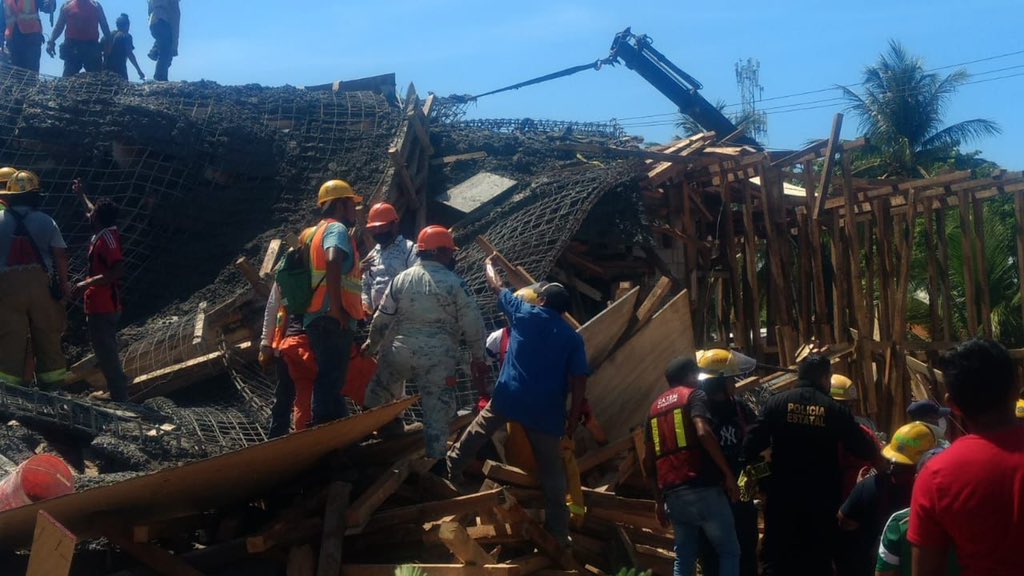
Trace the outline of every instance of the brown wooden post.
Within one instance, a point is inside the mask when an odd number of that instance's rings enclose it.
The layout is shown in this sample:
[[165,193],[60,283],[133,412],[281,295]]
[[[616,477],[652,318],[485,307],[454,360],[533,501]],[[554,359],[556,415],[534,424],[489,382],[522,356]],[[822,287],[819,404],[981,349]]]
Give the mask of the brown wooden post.
[[867,413],[874,417],[877,413],[877,396],[875,392],[872,355],[867,343],[872,337],[867,310],[873,301],[872,286],[868,283],[868,290],[866,294],[861,279],[861,242],[856,217],[856,198],[852,184],[852,163],[848,155],[844,152],[842,161],[846,215],[845,221],[849,252],[851,296],[853,301],[859,336],[856,349],[861,368],[861,387],[865,392]]
[[752,331],[751,338],[751,352],[753,357],[763,361],[762,344],[760,334],[760,320],[761,316],[759,283],[757,273],[758,240],[754,223],[753,213],[754,203],[749,180],[743,178],[741,188],[744,199],[743,212],[745,253],[744,257],[746,282],[744,286],[744,294],[749,304],[748,323]]
[[940,267],[937,253],[935,221],[935,214],[931,200],[924,202],[925,220],[924,235],[926,255],[928,266],[928,290],[930,323],[929,332],[932,341],[939,341],[942,336],[942,323],[940,315],[941,292],[939,283]]
[[978,300],[977,291],[977,270],[975,262],[975,250],[974,231],[970,217],[971,207],[968,193],[961,190],[958,194],[958,209],[960,220],[962,249],[964,261],[965,305],[967,311],[968,337],[974,337],[979,335]]
[[[954,341],[954,335],[952,305],[949,271],[949,252],[946,213],[946,208],[940,208],[935,214],[936,235],[937,243],[937,256],[940,267],[939,282],[941,297],[941,311],[944,341],[949,342]],[[1022,225],[1018,220],[1018,226]]]
[[[732,306],[734,322],[733,331],[737,346],[743,350],[749,350],[750,343],[749,336],[749,326],[746,320],[740,283],[740,276],[736,253],[734,216],[732,209],[731,192],[724,166],[720,165],[722,209],[721,216],[723,236],[719,238],[719,248],[727,263],[732,300]],[[729,312],[728,307],[722,306],[727,316]],[[728,344],[728,335],[724,339]]]
[[988,270],[986,256],[984,221],[984,213],[982,200],[973,199],[973,219],[978,279],[978,289],[980,293],[981,317],[981,326],[986,337],[993,338],[993,331]]

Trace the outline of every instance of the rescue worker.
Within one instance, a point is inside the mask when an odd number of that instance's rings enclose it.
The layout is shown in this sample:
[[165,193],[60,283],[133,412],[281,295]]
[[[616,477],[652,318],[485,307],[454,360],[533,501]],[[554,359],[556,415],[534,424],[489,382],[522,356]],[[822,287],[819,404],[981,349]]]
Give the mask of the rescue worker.
[[0,379],[9,383],[20,384],[24,382],[28,338],[31,334],[32,351],[36,360],[36,381],[45,389],[61,384],[66,376],[66,364],[61,347],[61,337],[66,321],[63,300],[72,293],[68,280],[68,262],[65,242],[57,225],[52,218],[38,210],[41,201],[40,180],[30,171],[18,171],[8,182],[3,197],[9,209],[0,212]]
[[930,451],[938,447],[938,440],[931,427],[922,422],[912,422],[901,427],[893,435],[892,441],[881,451],[889,463],[889,467],[859,482],[838,513],[837,518],[843,537],[839,545],[848,548],[845,553],[836,556],[847,559],[841,566],[837,560],[837,574],[852,576],[873,576],[879,543],[885,524],[894,513],[909,507],[918,462]]
[[953,412],[947,407],[943,407],[933,400],[928,399],[912,402],[908,407],[906,412],[911,421],[919,421],[928,424],[936,434],[939,440],[940,446],[945,447],[949,447],[948,434],[949,431],[948,418]]
[[317,374],[317,364],[308,335],[303,326],[303,314],[291,314],[283,304],[280,287],[274,283],[265,309],[259,359],[262,368],[267,369],[273,364],[276,373],[275,400],[271,410],[271,420],[267,437],[271,439],[286,435],[292,427],[296,431],[306,430],[311,419],[311,403],[314,384]]
[[[456,370],[461,339],[468,344],[472,358],[471,373],[477,388],[481,388],[487,371],[484,355],[483,322],[479,308],[462,279],[454,273],[456,246],[450,232],[442,226],[428,226],[420,232],[417,244],[419,263],[402,272],[391,282],[371,323],[369,335],[362,352],[379,358],[379,368],[366,390],[366,407],[376,407],[404,397],[405,383],[410,380],[416,383],[421,396],[427,458],[440,459],[446,455],[450,424],[456,409]],[[391,434],[403,427],[397,419],[384,431]]]
[[39,15],[40,11],[51,14],[56,10],[56,0],[3,0],[6,24],[5,31],[5,40],[10,57],[11,65],[38,73],[40,68],[41,53],[44,40],[42,22]]
[[830,361],[826,356],[810,355],[800,365],[798,387],[778,394],[769,399],[758,422],[751,431],[743,449],[749,462],[771,447],[770,476],[766,481],[764,571],[767,576],[820,576],[832,573],[832,556],[837,531],[836,514],[841,503],[842,478],[839,463],[839,447],[843,448],[860,459],[883,465],[877,444],[865,435],[848,409],[829,396],[831,371]]
[[17,173],[18,169],[11,167],[2,167],[0,170],[0,211],[6,209],[6,204],[1,193],[6,190],[7,183],[13,175]]
[[118,325],[123,308],[123,291],[122,280],[126,274],[120,234],[117,225],[119,207],[108,199],[103,199],[94,204],[86,197],[80,181],[76,179],[73,184],[73,190],[82,200],[86,208],[86,213],[94,232],[89,245],[88,255],[89,265],[87,278],[75,286],[75,293],[83,293],[90,343],[106,382],[110,401],[127,403],[129,382],[121,363],[117,338]]
[[[858,416],[859,406],[859,397],[858,390],[854,382],[846,376],[839,374],[832,374],[830,381],[830,394],[832,398],[850,410],[863,433],[874,441],[881,449],[883,444],[878,437],[876,428],[873,422],[869,419]],[[840,467],[842,471],[842,495],[840,499],[844,500],[850,495],[857,483],[867,477],[872,471],[872,462],[861,459],[840,448]]]
[[362,304],[367,316],[372,316],[378,307],[388,286],[397,275],[418,262],[414,243],[404,238],[399,231],[399,217],[393,206],[387,203],[378,203],[370,208],[366,229],[373,237],[376,244],[364,261],[362,285]]
[[109,39],[111,32],[101,5],[95,0],[68,0],[62,7],[56,23],[47,45],[47,53],[52,57],[56,56],[56,40],[66,31],[66,41],[61,45],[60,56],[64,61],[63,78],[73,76],[83,69],[87,72],[96,73],[101,71],[103,63],[100,41],[100,31],[102,31],[104,39]]
[[674,528],[676,556],[674,574],[678,576],[691,576],[695,573],[700,531],[706,535],[718,556],[718,574],[725,576],[739,575],[740,551],[730,503],[739,500],[739,488],[734,474],[712,429],[711,416],[706,395],[698,386],[699,366],[694,360],[680,357],[674,360],[666,367],[665,376],[670,388],[660,395],[651,406],[645,436],[644,469],[655,499],[657,517],[662,526]]
[[853,415],[856,421],[873,435],[878,436],[878,427],[872,420],[861,413],[859,393],[857,386],[850,378],[840,374],[833,374],[830,381],[830,394],[836,401],[841,403],[848,408]]
[[303,326],[308,335],[317,366],[317,374],[313,386],[310,427],[346,417],[349,412],[341,394],[346,378],[356,322],[364,318],[361,302],[361,274],[359,252],[348,231],[356,224],[356,205],[363,200],[348,183],[342,180],[331,180],[322,185],[318,194],[318,204],[323,218],[316,226],[306,229],[299,238],[304,247],[309,245],[312,289],[312,300],[304,315]]
[[167,81],[169,71],[173,58],[177,56],[180,31],[180,11],[179,0],[148,0],[149,20],[151,34],[154,39],[154,45],[149,53],[149,57],[156,62],[154,80],[161,81]]
[[[464,469],[491,436],[512,421],[522,426],[537,464],[540,482],[545,498],[545,529],[563,545],[569,544],[570,511],[566,504],[567,474],[562,455],[562,438],[571,438],[580,422],[587,377],[589,372],[583,338],[562,318],[570,304],[569,294],[561,284],[548,284],[540,292],[536,305],[528,304],[505,287],[490,258],[486,262],[487,285],[498,295],[498,304],[511,326],[509,348],[490,403],[481,410],[448,455],[448,471],[453,483],[460,486]],[[566,401],[571,393],[571,407],[567,420]]]

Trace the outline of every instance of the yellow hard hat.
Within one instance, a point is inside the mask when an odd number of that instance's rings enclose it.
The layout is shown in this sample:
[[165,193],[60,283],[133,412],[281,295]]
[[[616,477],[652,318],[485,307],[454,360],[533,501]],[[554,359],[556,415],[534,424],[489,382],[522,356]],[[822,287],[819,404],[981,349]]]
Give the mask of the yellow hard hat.
[[329,202],[337,199],[350,198],[357,203],[362,202],[363,198],[355,193],[354,189],[345,180],[331,180],[324,183],[321,187],[318,194],[318,205],[322,207]]
[[18,171],[16,168],[10,167],[2,167],[0,170],[0,184],[6,184]]
[[536,283],[522,288],[515,292],[515,296],[528,304],[537,305],[539,300],[541,290],[543,289],[543,285],[540,283]]
[[1024,419],[1024,399],[1022,399],[1017,401],[1016,408],[1016,417],[1020,419]]
[[34,173],[27,171],[18,171],[7,180],[5,194],[17,194],[31,192],[40,190],[40,184],[39,179]]
[[883,455],[892,462],[908,465],[916,465],[926,453],[937,447],[938,443],[937,437],[931,427],[922,422],[913,422],[903,426],[896,431],[888,445],[883,450]]
[[859,399],[857,387],[851,379],[841,374],[834,374],[831,376],[830,389],[830,394],[832,398],[838,401],[855,401]]
[[724,349],[697,350],[696,356],[698,365],[702,372],[702,379],[711,376],[735,376],[752,371],[756,366],[756,360],[738,352]]

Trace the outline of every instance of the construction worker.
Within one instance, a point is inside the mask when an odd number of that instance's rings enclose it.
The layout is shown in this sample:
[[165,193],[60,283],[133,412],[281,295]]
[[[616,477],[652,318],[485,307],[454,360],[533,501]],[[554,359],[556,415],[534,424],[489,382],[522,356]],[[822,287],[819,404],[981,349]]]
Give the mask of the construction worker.
[[133,38],[130,32],[130,20],[127,14],[122,13],[116,20],[116,30],[111,38],[109,47],[104,58],[104,69],[112,72],[128,81],[127,62],[131,61],[140,80],[145,80],[145,76],[135,56]]
[[938,447],[938,439],[930,426],[922,422],[912,422],[901,427],[893,435],[892,439],[882,452],[891,466],[859,482],[842,506],[837,516],[842,536],[838,545],[848,550],[836,554],[846,561],[836,563],[837,574],[841,576],[873,576],[879,543],[885,524],[893,514],[909,506],[918,463],[930,451]]
[[40,11],[51,14],[56,10],[56,0],[3,0],[6,26],[5,31],[5,39],[10,58],[11,65],[38,73],[40,66],[42,47],[44,40],[42,22],[39,15]]
[[364,318],[361,300],[361,274],[359,253],[355,243],[351,240],[349,230],[356,224],[356,205],[363,200],[346,181],[332,180],[322,184],[318,194],[318,204],[322,217],[317,226],[306,229],[299,238],[303,246],[309,246],[309,254],[313,295],[303,321],[317,365],[317,374],[313,387],[311,410],[312,414],[311,427],[348,416],[348,409],[341,394],[346,378],[356,322]]
[[[493,256],[485,262],[487,283],[498,296],[498,304],[511,326],[509,347],[490,403],[482,409],[448,455],[449,476],[455,484],[461,484],[464,469],[477,452],[492,435],[513,420],[524,428],[537,465],[540,483],[545,497],[545,529],[563,545],[569,544],[570,511],[566,503],[567,479],[562,454],[562,437],[571,438],[580,421],[587,377],[589,372],[583,338],[562,318],[571,303],[568,291],[559,284],[548,284],[540,292],[536,305],[529,304],[506,289],[492,262]],[[566,399],[571,394],[571,408],[566,418]]]
[[286,435],[292,427],[296,431],[306,430],[311,419],[311,405],[313,389],[317,374],[317,364],[309,337],[304,328],[302,314],[291,314],[283,304],[279,286],[275,283],[272,287],[265,310],[259,357],[260,365],[267,370],[273,363],[277,378],[274,403],[271,409],[271,419],[268,435],[270,439]]
[[128,399],[128,380],[121,363],[117,338],[118,323],[123,309],[123,291],[122,280],[125,274],[125,263],[117,222],[119,207],[108,199],[103,199],[94,204],[86,197],[80,181],[76,179],[73,184],[73,191],[81,198],[94,233],[90,241],[88,253],[89,265],[87,278],[75,286],[75,294],[83,294],[90,341],[93,351],[106,382],[110,400],[125,403]]
[[913,491],[908,538],[914,548],[912,558],[914,575],[946,575],[950,552],[955,549],[963,574],[1001,576],[1021,573],[1020,544],[1024,541],[1024,426],[1015,416],[1015,405],[1022,391],[1015,364],[1006,348],[991,339],[971,339],[943,356],[941,363],[950,407],[963,418],[967,432],[928,464],[918,476]]
[[751,431],[744,446],[745,457],[751,462],[771,447],[770,477],[765,484],[765,520],[764,573],[769,576],[819,576],[832,573],[832,554],[837,531],[836,514],[841,503],[842,474],[839,464],[839,448],[843,447],[854,456],[882,467],[883,462],[877,444],[865,435],[848,409],[830,397],[831,365],[827,356],[810,355],[799,366],[799,380],[796,388],[777,394],[769,399],[760,418]]
[[[859,410],[859,394],[856,384],[849,378],[840,374],[832,374],[830,381],[830,394],[833,399],[850,410],[863,433],[870,438],[882,449],[883,444],[879,439],[874,423],[869,419],[858,416]],[[842,494],[840,498],[844,501],[851,494],[855,486],[872,472],[872,462],[854,456],[841,447],[839,458],[842,475]]]
[[[911,546],[908,540],[909,524],[911,510],[908,506],[892,515],[884,527],[877,553],[878,557],[875,567],[875,576],[912,576],[912,555]],[[930,460],[946,449],[940,446],[927,452],[918,462],[916,468],[919,477]],[[946,574],[948,576],[960,576],[959,565],[954,551],[950,551]]]
[[52,218],[38,210],[42,200],[38,176],[28,171],[18,171],[8,182],[3,197],[9,209],[0,212],[0,379],[15,384],[24,383],[28,338],[30,334],[35,360],[37,382],[43,387],[49,388],[62,383],[67,373],[61,346],[61,337],[66,321],[63,300],[72,293],[68,280],[68,262],[65,242],[57,225]]
[[706,394],[699,387],[699,366],[694,360],[680,357],[674,360],[666,367],[665,376],[670,388],[660,395],[651,406],[645,434],[646,447],[643,464],[655,499],[657,517],[662,526],[674,528],[676,559],[674,569],[676,575],[690,576],[694,574],[699,548],[699,533],[704,532],[718,556],[718,574],[732,576],[739,575],[741,554],[730,503],[739,500],[739,489],[735,475],[712,429],[711,415]]
[[153,78],[158,81],[168,81],[168,72],[174,57],[178,56],[178,46],[180,31],[180,11],[179,0],[148,0],[150,33],[154,39],[154,45],[148,56],[157,63]]
[[[420,262],[396,276],[387,290],[371,323],[369,336],[363,347],[363,353],[378,357],[379,367],[366,391],[366,407],[376,407],[404,397],[405,383],[410,380],[416,382],[421,398],[427,458],[440,459],[445,457],[450,425],[456,409],[456,370],[461,339],[468,344],[472,359],[471,374],[477,389],[482,388],[487,372],[484,356],[483,321],[479,308],[462,279],[454,273],[456,247],[453,236],[443,226],[427,226],[418,235],[417,250]],[[387,426],[386,433],[401,431],[401,420]]]
[[373,237],[376,244],[363,262],[362,303],[367,316],[372,316],[378,307],[388,286],[397,275],[418,262],[414,244],[399,233],[399,217],[393,206],[387,203],[378,203],[370,208],[366,228]]
[[[11,167],[2,167],[0,170],[0,194],[6,190],[7,183],[13,175],[17,173],[18,169]],[[0,195],[0,211],[6,209],[6,204]]]
[[64,62],[63,77],[71,77],[83,69],[87,72],[97,73],[102,70],[102,50],[100,44],[100,31],[102,31],[104,39],[109,39],[110,33],[108,22],[101,6],[96,0],[68,0],[62,7],[46,49],[51,58],[56,56],[56,42],[67,28],[67,38],[61,46],[60,57]]

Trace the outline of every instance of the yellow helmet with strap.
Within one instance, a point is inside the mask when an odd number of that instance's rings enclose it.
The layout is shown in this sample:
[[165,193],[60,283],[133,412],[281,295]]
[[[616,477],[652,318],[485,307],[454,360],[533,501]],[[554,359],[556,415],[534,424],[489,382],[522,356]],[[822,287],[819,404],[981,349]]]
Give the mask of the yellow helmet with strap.
[[734,376],[751,372],[756,366],[756,360],[738,352],[724,349],[698,350],[696,354],[698,364],[704,377],[713,376]]
[[857,387],[851,379],[841,374],[833,374],[831,377],[830,390],[830,394],[836,401],[855,401],[859,399]]
[[938,446],[938,440],[932,428],[923,422],[912,422],[901,427],[894,433],[891,441],[883,450],[883,455],[892,462],[908,465],[916,465],[926,453]]

